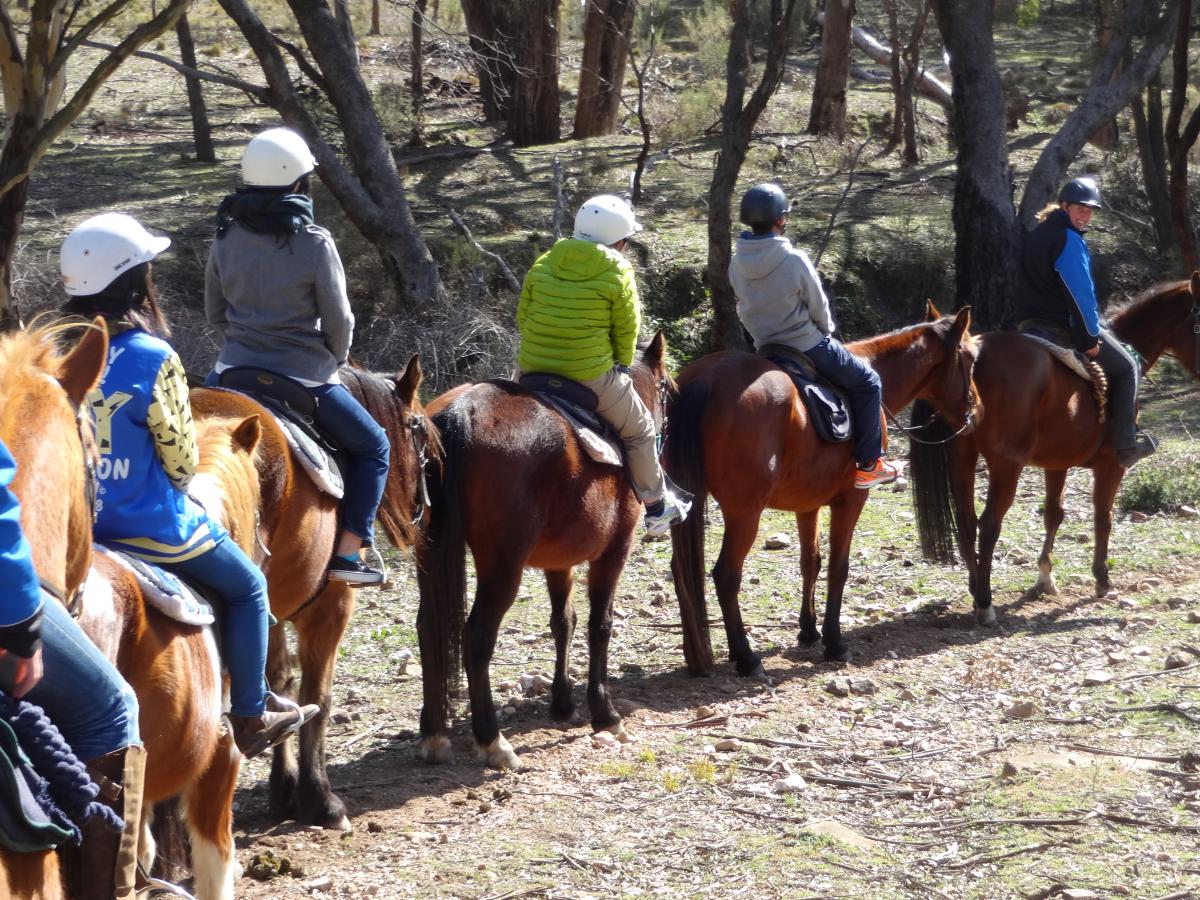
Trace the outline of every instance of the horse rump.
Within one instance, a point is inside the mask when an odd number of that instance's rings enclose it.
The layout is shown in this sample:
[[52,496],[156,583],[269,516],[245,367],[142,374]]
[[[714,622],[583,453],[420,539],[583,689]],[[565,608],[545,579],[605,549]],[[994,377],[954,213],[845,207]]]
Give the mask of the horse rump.
[[954,443],[954,429],[925,400],[916,400],[911,408],[910,427],[918,432],[910,436],[910,469],[914,509],[922,553],[926,561],[948,565],[957,560],[955,537],[957,528],[951,473],[951,449]]

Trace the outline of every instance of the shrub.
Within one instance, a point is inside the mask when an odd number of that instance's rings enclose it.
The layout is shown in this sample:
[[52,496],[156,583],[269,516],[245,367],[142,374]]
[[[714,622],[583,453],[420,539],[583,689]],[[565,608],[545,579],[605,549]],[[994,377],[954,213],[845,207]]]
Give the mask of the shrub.
[[1118,507],[1125,512],[1137,511],[1149,513],[1178,510],[1183,505],[1195,507],[1200,505],[1200,451],[1189,445],[1188,448],[1162,447],[1157,454],[1128,473],[1125,478],[1118,499]]

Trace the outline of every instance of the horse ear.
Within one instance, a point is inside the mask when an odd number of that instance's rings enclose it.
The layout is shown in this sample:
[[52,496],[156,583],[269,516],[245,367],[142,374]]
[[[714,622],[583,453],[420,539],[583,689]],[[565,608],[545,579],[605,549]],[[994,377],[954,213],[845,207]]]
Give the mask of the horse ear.
[[405,406],[412,407],[416,399],[418,389],[423,379],[423,375],[420,363],[419,354],[414,354],[410,359],[403,373],[395,380],[395,395]]
[[107,331],[101,318],[97,318],[78,343],[62,361],[58,381],[66,392],[72,404],[77,407],[81,405],[89,392],[97,385],[103,373],[107,361],[108,341]]
[[642,353],[642,362],[653,371],[660,371],[664,366],[666,347],[666,340],[663,332],[660,328]]
[[931,299],[927,299],[926,316],[926,322],[933,322],[938,320],[943,317],[938,309]]
[[964,334],[968,333],[971,320],[971,306],[964,306],[956,314],[952,332],[952,339],[955,344],[960,343]]
[[256,414],[245,418],[231,433],[231,440],[235,447],[241,447],[248,454],[253,454],[261,438],[262,430],[260,416]]

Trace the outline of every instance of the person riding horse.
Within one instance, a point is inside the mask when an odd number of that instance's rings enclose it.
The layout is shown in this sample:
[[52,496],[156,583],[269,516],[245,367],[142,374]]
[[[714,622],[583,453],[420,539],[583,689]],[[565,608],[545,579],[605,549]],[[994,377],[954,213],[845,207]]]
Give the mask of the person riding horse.
[[386,433],[341,382],[337,370],[347,363],[355,322],[347,294],[344,269],[330,231],[315,224],[309,181],[317,163],[306,143],[298,134],[285,128],[271,128],[249,140],[241,162],[244,187],[224,199],[217,212],[218,224],[206,268],[205,307],[208,321],[224,335],[217,363],[205,383],[217,387],[224,370],[245,365],[270,370],[305,386],[318,401],[312,421],[346,453],[345,492],[339,511],[341,528],[328,569],[328,579],[361,586],[382,584],[383,573],[360,560],[361,548],[373,544],[373,523],[386,486],[391,448]]
[[578,382],[597,395],[597,414],[617,431],[627,451],[629,473],[635,492],[646,508],[645,529],[651,535],[666,534],[672,524],[685,520],[691,505],[668,487],[658,459],[654,418],[635,391],[628,370],[633,361],[641,314],[639,296],[632,266],[621,253],[629,237],[642,229],[629,205],[619,197],[599,194],[582,205],[576,216],[573,237],[560,240],[534,262],[523,283],[516,315],[520,338],[518,366],[521,373],[548,373]]
[[766,182],[747,189],[740,203],[739,220],[751,228],[739,237],[728,275],[737,297],[738,317],[758,348],[772,343],[786,346],[810,358],[819,375],[848,393],[854,432],[855,485],[865,489],[895,481],[898,471],[882,458],[881,382],[871,366],[849,352],[831,335],[835,328],[828,300],[808,255],[783,236],[790,205],[781,187]]
[[1084,235],[1095,210],[1103,208],[1100,190],[1094,179],[1083,177],[1070,180],[1061,190],[1056,204],[1049,205],[1038,214],[1039,224],[1024,235],[1021,248],[1020,287],[1015,313],[1019,331],[1060,344],[1065,342],[1101,365],[1108,379],[1111,416],[1108,429],[1119,464],[1126,469],[1155,452],[1158,442],[1136,426],[1139,365],[1102,322],[1091,269],[1091,259]]
[[19,502],[9,488],[17,469],[8,448],[0,441],[0,581],[6,588],[0,595],[0,659],[6,672],[2,690],[42,707],[99,782],[118,789],[115,800],[107,790],[99,796],[124,818],[125,828],[119,831],[97,817],[81,824],[82,845],[67,851],[78,858],[75,900],[133,900],[145,757],[138,730],[138,702],[128,683],[91,642],[60,601],[44,602],[30,548],[21,528]]
[[64,240],[60,262],[71,314],[103,318],[110,336],[108,364],[89,401],[96,418],[101,463],[97,468],[98,491],[94,537],[99,542],[182,575],[210,588],[224,600],[224,661],[230,673],[230,719],[234,740],[244,757],[253,758],[293,733],[320,710],[315,704],[301,708],[268,692],[265,678],[268,620],[265,576],[222,527],[186,491],[200,461],[186,378],[177,354],[164,338],[170,332],[157,304],[151,276],[151,261],[170,245],[169,238],[152,236],[132,216],[107,212],[84,221]]

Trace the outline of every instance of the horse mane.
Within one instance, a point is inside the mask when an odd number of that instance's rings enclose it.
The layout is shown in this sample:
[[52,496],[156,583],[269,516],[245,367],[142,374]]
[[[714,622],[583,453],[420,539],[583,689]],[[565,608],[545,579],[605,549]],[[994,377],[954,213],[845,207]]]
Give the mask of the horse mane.
[[254,529],[260,502],[260,481],[255,465],[255,454],[246,454],[232,441],[232,433],[242,421],[223,417],[206,417],[196,420],[197,445],[200,451],[200,463],[196,474],[210,476],[220,485],[223,505],[222,523],[241,544],[249,536],[243,532]]
[[0,358],[6,363],[0,377],[33,377],[44,373],[56,378],[61,370],[63,358],[58,352],[58,340],[66,332],[78,330],[82,327],[77,322],[47,321],[23,331],[14,331],[0,336]]
[[[376,517],[392,544],[399,549],[414,547],[421,538],[420,524],[412,522],[412,501],[420,487],[411,478],[411,468],[401,454],[409,449],[398,445],[399,441],[409,441],[410,427],[405,415],[407,411],[395,394],[395,382],[388,376],[353,368],[342,368],[340,374],[347,386],[388,435],[391,446],[389,475]],[[442,448],[437,430],[426,417],[426,443],[428,458],[433,459],[441,458]],[[414,399],[412,414],[424,415],[424,410],[418,399]]]
[[1186,294],[1190,295],[1190,282],[1186,279],[1177,281],[1159,282],[1143,290],[1130,299],[1111,307],[1106,311],[1110,319],[1141,310],[1149,301],[1161,295]]
[[[872,360],[896,350],[903,350],[913,344],[918,332],[931,330],[942,339],[946,338],[955,323],[955,315],[944,315],[934,322],[920,322],[880,335],[860,340],[847,345],[847,349],[862,357]],[[979,342],[979,336],[971,336],[967,339],[973,348]]]

